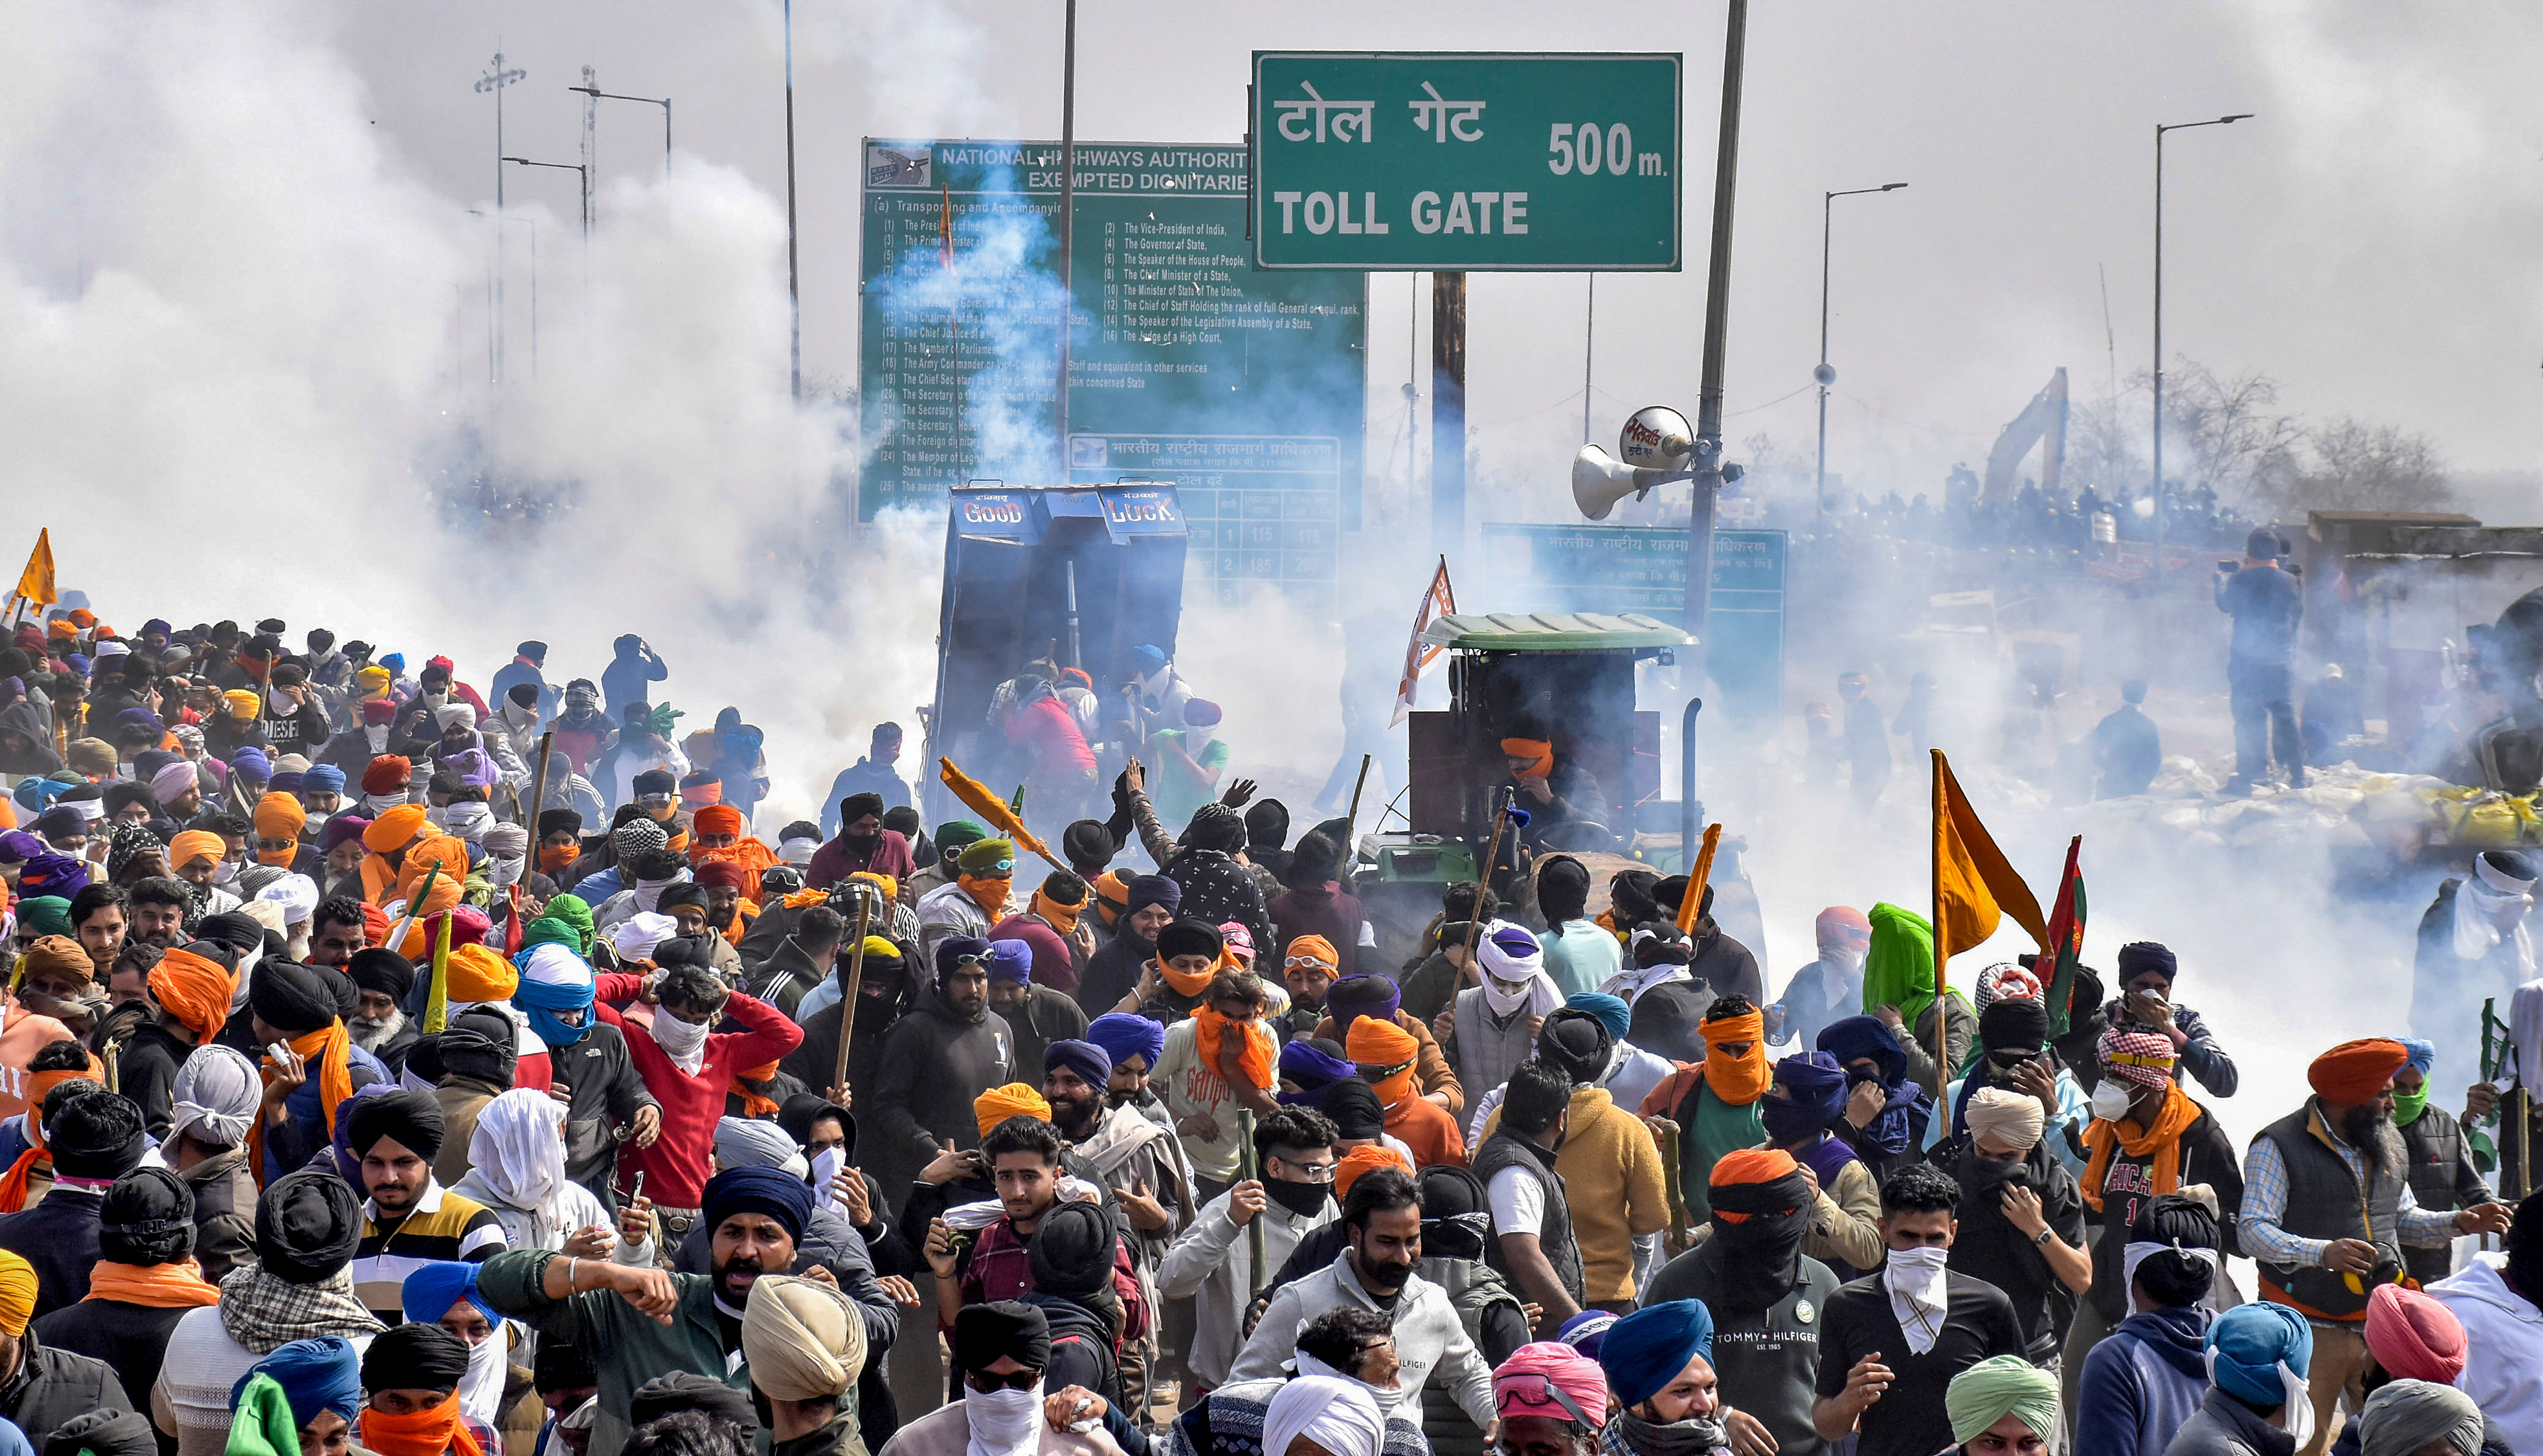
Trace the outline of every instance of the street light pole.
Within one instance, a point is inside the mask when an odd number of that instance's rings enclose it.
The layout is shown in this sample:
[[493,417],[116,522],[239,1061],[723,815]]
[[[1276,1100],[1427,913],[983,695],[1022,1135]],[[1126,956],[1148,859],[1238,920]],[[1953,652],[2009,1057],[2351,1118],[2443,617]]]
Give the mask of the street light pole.
[[2158,123],[2155,128],[2154,232],[2153,265],[2152,483],[2151,491],[2154,578],[2159,585],[2165,573],[2165,526],[2163,510],[2162,436],[2163,358],[2162,345],[2162,181],[2163,135],[2170,130],[2228,124],[2249,117],[2255,114],[2236,114],[2194,123]]
[[595,100],[604,99],[624,100],[659,106],[663,109],[665,177],[669,174],[671,163],[671,100],[667,98],[649,98],[603,92],[591,87],[570,87],[568,90],[583,94]]
[[1076,0],[1066,0],[1063,54],[1063,106],[1060,152],[1062,170],[1058,231],[1059,272],[1062,288],[1057,346],[1057,372],[1055,395],[1059,479],[1067,480],[1069,418],[1068,384],[1071,325],[1074,305],[1072,257],[1074,159],[1073,145]]
[[582,164],[568,164],[538,161],[515,157],[503,157],[502,161],[517,165],[575,171],[578,174],[582,205],[581,225],[586,268],[588,248],[592,220],[589,203],[589,168]]
[[1688,677],[1696,694],[1703,692],[1709,656],[1706,627],[1716,499],[1722,481],[1722,436],[1724,377],[1727,349],[1728,302],[1748,0],[1729,0],[1706,309],[1701,349],[1701,365],[1682,626],[1693,640]]
[[1825,508],[1825,436],[1828,388],[1836,374],[1828,362],[1830,254],[1833,198],[1844,195],[1875,194],[1904,189],[1906,183],[1893,183],[1871,189],[1823,192],[1822,294],[1819,360],[1812,373],[1817,385],[1818,434],[1815,491],[1816,510],[1823,515]]
[[784,7],[785,49],[785,104],[790,319],[790,376],[792,396],[799,404],[802,396],[800,334],[801,326],[797,234],[796,177],[792,72],[791,0],[786,0]]
[[[504,208],[503,136],[502,91],[526,78],[525,68],[504,68],[502,52],[494,53],[491,69],[475,83],[474,89],[481,94],[491,93],[495,96],[498,163],[497,176],[497,214],[500,218]],[[502,344],[504,318],[503,234],[499,224],[497,239],[497,254],[494,274],[494,308],[493,382],[500,385],[502,377],[503,354]]]

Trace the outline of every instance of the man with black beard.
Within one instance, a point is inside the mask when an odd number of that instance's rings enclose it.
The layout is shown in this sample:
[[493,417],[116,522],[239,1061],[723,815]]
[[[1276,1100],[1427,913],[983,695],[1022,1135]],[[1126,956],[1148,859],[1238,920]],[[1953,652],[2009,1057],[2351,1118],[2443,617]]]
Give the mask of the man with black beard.
[[[1709,1194],[1714,1216],[1714,1237],[1664,1265],[1644,1295],[1648,1306],[1699,1299],[1716,1321],[1712,1361],[1734,1449],[1773,1449],[1780,1456],[1816,1456],[1829,1448],[1811,1423],[1819,1356],[1817,1321],[1841,1282],[1829,1266],[1800,1252],[1816,1201],[1816,1185],[1810,1172],[1786,1151],[1767,1149],[1736,1152],[1719,1161],[1710,1174]],[[1745,1424],[1761,1426],[1774,1443],[1769,1447],[1741,1437]]]
[[815,850],[807,871],[808,885],[824,888],[845,881],[854,874],[870,871],[905,883],[915,868],[906,836],[883,827],[882,819],[886,807],[881,796],[873,793],[851,794],[839,803],[839,833]]
[[[1332,1223],[1338,1214],[1331,1196],[1336,1162],[1334,1125],[1319,1113],[1302,1108],[1284,1108],[1255,1123],[1255,1147],[1264,1178],[1240,1183],[1202,1207],[1188,1230],[1166,1253],[1157,1269],[1158,1290],[1169,1300],[1194,1300],[1195,1332],[1186,1357],[1195,1376],[1210,1387],[1226,1384],[1242,1341],[1239,1328],[1252,1285],[1252,1252],[1248,1226],[1262,1219],[1266,1258],[1277,1266],[1309,1232]],[[1137,1116],[1127,1108],[1115,1110],[1115,1115]]]
[[2313,1324],[2314,1351],[2307,1378],[2316,1419],[2306,1456],[2318,1456],[2339,1433],[2338,1403],[2345,1390],[2353,1409],[2362,1408],[2367,1293],[2402,1276],[2401,1247],[2441,1247],[2457,1234],[2506,1233],[2510,1210],[2497,1201],[2449,1213],[2420,1208],[2407,1180],[2407,1154],[2393,1124],[2393,1076],[2408,1062],[2408,1047],[2388,1037],[2345,1041],[2315,1059],[2307,1074],[2316,1096],[2254,1138],[2247,1156],[2238,1234],[2242,1250],[2259,1264],[2262,1299],[2292,1306]]
[[[1171,1128],[1128,1106],[1111,1104],[1109,1090],[1114,1070],[1109,1050],[1089,1040],[1060,1039],[1043,1048],[1043,1093],[1055,1126],[1076,1155],[1092,1164],[1116,1196],[1129,1229],[1127,1246],[1150,1309],[1162,1308],[1156,1289],[1156,1271],[1179,1232],[1190,1225],[1195,1210],[1193,1177]],[[1134,1409],[1142,1409],[1159,1351],[1155,1329],[1121,1346],[1118,1357],[1120,1392]]]
[[382,947],[355,952],[346,965],[358,994],[358,1013],[346,1023],[353,1044],[378,1058],[394,1078],[401,1072],[419,1035],[400,1008],[414,985],[414,966],[400,954]]

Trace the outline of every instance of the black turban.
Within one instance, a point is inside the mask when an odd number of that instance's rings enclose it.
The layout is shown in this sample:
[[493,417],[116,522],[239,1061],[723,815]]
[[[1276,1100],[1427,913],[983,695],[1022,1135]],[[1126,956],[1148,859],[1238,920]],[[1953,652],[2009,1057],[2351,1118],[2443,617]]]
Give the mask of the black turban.
[[646,1382],[633,1393],[629,1405],[630,1424],[640,1427],[662,1417],[692,1411],[710,1418],[731,1422],[749,1432],[757,1429],[757,1419],[748,1394],[685,1369],[658,1376]]
[[1117,1237],[1110,1216],[1093,1203],[1063,1202],[1050,1209],[1038,1225],[1030,1240],[1029,1261],[1036,1291],[1063,1297],[1085,1296],[1110,1289]]
[[825,1116],[836,1116],[841,1122],[846,1139],[842,1147],[842,1162],[854,1164],[856,1125],[854,1118],[844,1108],[814,1093],[805,1092],[792,1095],[780,1106],[776,1118],[780,1127],[800,1145],[809,1146],[813,1124]]
[[112,1263],[141,1266],[163,1264],[190,1257],[194,1244],[193,1195],[185,1181],[167,1168],[139,1167],[119,1177],[104,1197],[99,1233],[101,1257]]
[[439,1152],[446,1132],[445,1116],[433,1095],[409,1089],[402,1090],[356,1101],[350,1112],[347,1143],[357,1156],[364,1156],[382,1138],[390,1138],[427,1162]]
[[701,1196],[701,1214],[710,1232],[735,1213],[759,1212],[775,1220],[785,1228],[791,1240],[800,1245],[812,1210],[811,1191],[804,1179],[775,1168],[763,1167],[726,1168],[707,1182]]
[[1537,1040],[1538,1054],[1549,1063],[1564,1069],[1576,1087],[1596,1082],[1605,1070],[1614,1052],[1615,1035],[1592,1013],[1568,1006],[1546,1017]]
[[2160,972],[2167,984],[2177,980],[2177,958],[2170,949],[2158,943],[2142,942],[2124,945],[2118,954],[2118,974],[2122,986],[2140,974],[2150,971]]
[[1622,928],[1660,918],[1659,905],[1653,892],[1659,879],[1649,871],[1624,871],[1611,878],[1610,890],[1614,922]]
[[1217,957],[1224,951],[1224,938],[1215,927],[1199,920],[1178,919],[1159,931],[1156,942],[1159,956],[1169,962],[1180,956],[1200,956]]
[[468,1368],[470,1347],[463,1340],[433,1323],[409,1321],[395,1326],[374,1337],[360,1363],[363,1387],[373,1394],[394,1389],[454,1390]]
[[551,1392],[596,1386],[597,1381],[596,1367],[590,1353],[583,1347],[551,1338],[541,1340],[534,1358],[533,1371],[533,1387],[543,1395]]
[[79,1099],[63,1108],[46,1126],[46,1138],[58,1176],[91,1179],[116,1179],[137,1167],[147,1147],[140,1109],[128,1099],[111,1093]]
[[[298,1036],[326,1029],[340,1018],[340,1001],[329,979],[344,980],[334,972],[289,961],[268,961],[257,965],[250,984],[250,1005],[255,1017],[287,1035]],[[217,915],[203,924],[208,931]]]
[[1369,1084],[1358,1077],[1346,1077],[1338,1080],[1325,1089],[1319,1100],[1318,1110],[1334,1123],[1340,1138],[1353,1140],[1377,1138],[1383,1134],[1383,1108]]
[[1481,1182],[1466,1168],[1443,1165],[1424,1169],[1417,1179],[1421,1206],[1423,1246],[1426,1256],[1482,1260],[1492,1223],[1485,1191]]
[[195,929],[197,939],[215,940],[229,946],[233,951],[242,956],[258,951],[265,946],[265,928],[243,912],[230,911],[204,917]]
[[1014,1301],[996,1301],[964,1306],[957,1313],[951,1341],[958,1370],[978,1374],[1004,1356],[1034,1371],[1046,1370],[1051,1349],[1047,1318],[1040,1308]]
[[2508,1284],[2530,1300],[2543,1294],[2543,1190],[2537,1190],[2519,1202],[2504,1242],[2506,1253],[2505,1276]]
[[672,914],[676,906],[687,905],[703,911],[709,906],[705,887],[692,881],[685,881],[667,886],[661,890],[656,900],[656,912],[667,915]]
[[[263,1269],[288,1282],[315,1285],[348,1264],[359,1245],[363,1221],[359,1199],[350,1186],[335,1173],[306,1168],[287,1174],[267,1187],[257,1203],[255,1218],[258,1251]],[[376,1106],[386,1098],[365,1099],[361,1106]]]
[[550,808],[539,813],[536,821],[538,837],[543,841],[549,836],[562,831],[578,835],[582,827],[582,818],[578,812],[570,808]]
[[41,1445],[42,1456],[156,1456],[158,1448],[150,1418],[135,1413],[109,1409],[84,1413],[52,1431]]
[[1062,832],[1063,855],[1072,865],[1105,866],[1120,848],[1104,823],[1093,819],[1082,819],[1070,823]]
[[653,957],[655,966],[665,969],[684,964],[712,970],[710,933],[691,936],[669,936],[657,943]]
[[371,948],[356,953],[350,958],[347,969],[357,990],[387,995],[403,1004],[415,981],[415,967],[404,956],[385,948]]
[[886,808],[881,794],[867,792],[847,796],[840,803],[840,823],[843,831],[869,815],[880,818]]
[[490,1008],[473,1008],[449,1019],[447,1029],[436,1039],[444,1074],[466,1077],[508,1091],[514,1083],[517,1058],[517,1031],[507,1016]]
[[1211,802],[1196,809],[1190,820],[1183,837],[1185,849],[1215,850],[1232,855],[1247,845],[1247,831],[1244,819],[1238,810],[1221,803]]
[[2044,1046],[2049,1029],[2049,1017],[2046,1009],[2039,1000],[2027,998],[1995,999],[1980,1013],[1978,1030],[1981,1046],[1989,1050],[2019,1050],[2036,1054]]
[[2130,1244],[2147,1243],[2167,1246],[2166,1251],[2149,1255],[2137,1264],[2135,1281],[2159,1306],[2178,1307],[2196,1304],[2212,1285],[2213,1267],[2203,1260],[2171,1251],[2171,1247],[2215,1250],[2220,1239],[2216,1218],[2197,1199],[2178,1193],[2159,1195],[2141,1209],[2127,1236]]

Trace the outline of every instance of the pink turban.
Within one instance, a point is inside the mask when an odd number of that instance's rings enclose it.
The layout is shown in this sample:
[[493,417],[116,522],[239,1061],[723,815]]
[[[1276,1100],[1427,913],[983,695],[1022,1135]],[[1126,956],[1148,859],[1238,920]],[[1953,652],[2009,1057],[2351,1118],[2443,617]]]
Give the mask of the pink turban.
[[1505,1419],[1515,1416],[1534,1416],[1579,1422],[1592,1429],[1602,1428],[1607,1418],[1608,1385],[1600,1365],[1571,1345],[1557,1341],[1537,1341],[1522,1345],[1493,1373],[1496,1416]]
[[195,765],[191,761],[181,761],[161,767],[151,780],[151,790],[156,801],[163,805],[170,805],[199,786]]

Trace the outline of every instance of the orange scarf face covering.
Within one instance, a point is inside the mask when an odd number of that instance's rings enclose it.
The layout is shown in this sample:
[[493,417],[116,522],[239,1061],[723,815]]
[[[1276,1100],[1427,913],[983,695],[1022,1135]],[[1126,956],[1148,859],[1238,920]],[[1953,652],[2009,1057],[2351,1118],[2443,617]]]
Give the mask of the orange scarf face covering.
[[2132,1121],[2118,1123],[2097,1119],[2088,1125],[2082,1137],[2091,1153],[2082,1183],[2082,1194],[2088,1205],[2098,1212],[2103,1206],[2103,1190],[2116,1150],[2123,1150],[2132,1158],[2153,1156],[2149,1172],[2154,1195],[2179,1191],[2182,1136],[2200,1113],[2196,1103],[2177,1084],[2170,1088],[2166,1103],[2150,1128],[2138,1131]]
[[580,854],[577,845],[558,845],[554,846],[542,846],[539,852],[539,867],[542,872],[553,876],[569,868]]
[[202,1279],[198,1264],[192,1258],[172,1264],[139,1266],[101,1260],[93,1266],[91,1291],[86,1300],[107,1300],[153,1309],[203,1307],[218,1303],[218,1288]]
[[1009,901],[1012,880],[1005,876],[982,878],[961,873],[957,880],[966,893],[983,911],[993,923],[1004,918]]
[[1268,1038],[1255,1023],[1234,1021],[1210,1006],[1204,1005],[1193,1013],[1196,1031],[1196,1050],[1204,1068],[1218,1070],[1226,1036],[1232,1032],[1244,1038],[1238,1059],[1238,1071],[1252,1087],[1263,1091],[1273,1086],[1272,1054]]
[[[1772,1082],[1772,1067],[1765,1052],[1762,1012],[1751,1012],[1703,1024],[1702,1030],[1707,1041],[1704,1081],[1718,1099],[1731,1106],[1746,1106],[1759,1100]],[[1732,1058],[1721,1049],[1725,1044],[1748,1042],[1747,1052]]]
[[1053,900],[1043,891],[1036,889],[1030,899],[1031,912],[1051,924],[1064,938],[1073,935],[1085,906],[1083,902],[1076,905],[1063,905]]
[[441,1403],[424,1411],[404,1415],[391,1415],[366,1407],[360,1422],[360,1445],[381,1456],[441,1456],[445,1450],[459,1456],[486,1456],[461,1417],[456,1389]]
[[1219,967],[1215,965],[1198,973],[1189,973],[1177,970],[1160,956],[1156,959],[1162,978],[1179,996],[1197,997],[1203,995],[1217,976]]

